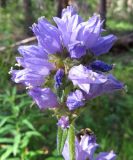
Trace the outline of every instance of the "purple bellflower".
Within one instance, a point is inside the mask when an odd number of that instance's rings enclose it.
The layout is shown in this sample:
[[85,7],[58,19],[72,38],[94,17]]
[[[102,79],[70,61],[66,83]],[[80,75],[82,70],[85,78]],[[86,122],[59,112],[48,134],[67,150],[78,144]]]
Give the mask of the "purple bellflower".
[[109,74],[107,77],[107,81],[103,84],[91,84],[90,88],[90,92],[87,94],[86,94],[85,98],[88,100],[92,99],[96,97],[106,93],[110,93],[118,90],[124,89],[124,84],[118,81],[113,75]]
[[69,128],[69,117],[67,116],[62,116],[58,121],[57,125],[59,126],[63,129],[65,129]]
[[62,69],[58,69],[54,77],[55,83],[55,88],[59,88],[60,87],[62,83],[62,79],[64,75],[64,70]]
[[57,99],[56,95],[52,92],[50,88],[43,88],[45,89],[39,88],[35,88],[31,89],[28,93],[34,100],[36,102],[40,109],[53,108],[57,107],[58,105]]
[[[80,137],[82,138],[81,139],[79,142],[77,138],[75,138],[75,156],[76,154],[75,160],[87,160],[85,159],[94,160],[115,160],[116,158],[116,156],[114,152],[113,151],[107,152],[101,152],[95,157],[94,155],[95,151],[98,147],[99,146],[96,142],[96,140],[94,136],[95,135],[84,135]],[[66,140],[62,154],[65,160],[70,160],[69,153],[69,147],[68,140]]]
[[36,36],[38,41],[38,45],[42,47],[48,54],[53,54],[57,52],[60,52],[62,50],[61,41],[61,37],[59,32],[57,28],[51,24],[43,17],[42,17],[38,19],[38,24],[33,24],[32,29],[32,30]]
[[75,7],[69,6],[65,9],[64,8],[62,12],[62,16],[61,18],[55,17],[53,18],[58,27],[59,32],[60,31],[63,42],[63,44],[69,51],[69,47],[68,46],[70,43],[71,36],[72,34],[75,30],[78,25],[78,24],[82,22],[82,18],[79,16],[74,8]]
[[100,60],[97,60],[93,62],[86,68],[89,68],[95,71],[107,72],[113,69],[113,65],[109,65],[104,62]]
[[94,53],[94,55],[98,56],[100,55],[108,52],[116,40],[117,39],[116,36],[112,35],[104,36],[102,38],[101,34],[103,30],[102,29],[102,23],[104,23],[100,20],[99,16],[95,15],[87,21],[85,22],[84,23],[81,17],[80,17],[72,6],[68,6],[67,8],[63,10],[61,18],[54,17],[54,21],[55,21],[61,34],[61,36],[63,40],[64,45],[68,50],[70,53],[71,58],[79,58],[86,54],[86,50],[89,49]]
[[83,94],[80,90],[76,90],[75,92],[71,92],[68,96],[67,99],[66,104],[69,109],[69,110],[73,110],[81,106],[84,106],[84,99],[85,101]]
[[37,73],[34,71],[26,69],[21,69],[23,70],[13,70],[11,71],[12,75],[12,80],[16,83],[21,83],[25,85],[29,88],[35,87],[37,86],[41,86],[44,82],[45,76],[47,75],[41,75]]
[[18,49],[19,52],[21,56],[23,56],[25,58],[31,58],[35,57],[44,59],[48,59],[48,54],[44,51],[42,47],[38,46],[40,47],[34,45],[30,45],[28,46],[20,46]]
[[[50,89],[46,88],[46,89],[37,88],[43,86],[44,82],[45,84],[45,79],[50,73],[50,71],[55,69],[55,68],[54,64],[50,63],[48,60],[48,55],[41,46],[30,45],[32,46],[22,46],[18,49],[20,53],[23,57],[17,57],[16,59],[18,63],[18,65],[23,67],[25,69],[19,70],[11,70],[12,78],[12,80],[16,82],[17,83],[21,83],[27,86],[27,88],[32,89],[29,91],[29,95],[31,95],[31,96],[41,109],[55,107],[58,103],[57,102],[56,96]],[[49,101],[51,100],[51,97],[53,102]]]
[[26,85],[27,87],[31,86],[29,87],[41,86],[44,82],[46,77],[50,74],[50,70],[52,70],[54,69],[54,65],[52,63],[48,62],[48,58],[46,53],[42,48],[42,47],[31,45],[33,46],[22,46],[18,49],[20,53],[23,57],[17,57],[16,59],[18,63],[18,65],[23,67],[25,69],[19,70],[13,70],[11,71],[12,75],[12,80],[13,80],[17,83],[21,83]]
[[87,93],[89,93],[90,89],[90,84],[98,84],[105,83],[107,81],[107,77],[101,74],[94,72],[86,67],[80,64],[79,66],[75,66],[70,69],[68,77],[73,83],[74,85],[79,87],[79,88],[83,90]]

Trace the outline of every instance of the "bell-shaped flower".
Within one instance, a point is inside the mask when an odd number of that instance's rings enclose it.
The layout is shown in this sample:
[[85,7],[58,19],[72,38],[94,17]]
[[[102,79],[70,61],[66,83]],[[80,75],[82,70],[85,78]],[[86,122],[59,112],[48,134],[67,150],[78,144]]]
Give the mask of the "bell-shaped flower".
[[96,60],[94,61],[90,64],[88,64],[90,65],[86,67],[89,68],[95,71],[100,72],[98,71],[103,72],[107,72],[113,69],[113,65],[110,65],[100,60]]
[[35,57],[44,59],[48,59],[48,54],[40,45],[39,47],[35,45],[28,45],[30,46],[26,45],[28,46],[20,46],[18,49],[19,52],[21,56],[23,56],[25,58],[31,58]]
[[64,70],[62,69],[58,69],[54,77],[55,83],[55,88],[59,88],[61,86],[63,77],[64,75]]
[[96,160],[115,160],[116,158],[116,154],[112,151],[108,152],[102,152],[97,155]]
[[73,6],[68,6],[65,10],[64,8],[62,12],[62,16],[61,18],[55,17],[53,18],[55,22],[56,23],[59,30],[60,31],[63,42],[63,46],[65,46],[68,50],[68,46],[70,43],[72,33],[73,33],[78,25],[78,24],[82,22],[82,19],[77,13]]
[[43,17],[42,17],[38,19],[38,24],[34,24],[33,23],[32,30],[37,38],[38,42],[39,45],[49,54],[53,54],[61,51],[62,50],[61,37],[59,32],[57,28],[51,24]]
[[81,41],[75,41],[75,42],[68,45],[70,54],[71,54],[71,58],[79,58],[84,55],[86,54],[86,49],[83,42]]
[[119,90],[124,89],[124,84],[117,80],[113,75],[109,74],[108,76],[107,74],[107,81],[105,83],[101,84],[91,84],[90,87],[90,92],[85,96],[87,100],[89,100],[101,95],[107,93],[113,92]]
[[83,90],[87,93],[91,92],[90,91],[90,85],[93,84],[101,84],[106,82],[107,81],[107,77],[105,75],[97,73],[80,64],[79,66],[75,66],[70,69],[69,71],[68,78],[73,82],[74,86],[78,86],[79,88]]
[[79,107],[84,105],[84,101],[85,99],[82,92],[79,90],[74,91],[76,92],[71,92],[68,96],[66,102],[66,104],[69,109],[69,110],[73,110]]
[[12,78],[16,83],[22,83],[26,85],[27,86],[33,87],[37,86],[41,86],[44,82],[46,77],[49,75],[50,71],[54,69],[54,65],[48,61],[48,57],[46,52],[41,48],[43,47],[37,46],[32,45],[30,46],[22,46],[18,49],[20,53],[23,57],[16,57],[17,65],[21,66],[25,69],[19,70],[11,70]]
[[69,6],[65,9],[63,9],[61,18],[54,17],[54,21],[55,21],[59,30],[60,31],[63,42],[63,46],[67,48],[68,52],[70,52],[70,54],[71,58],[75,58],[78,59],[86,54],[86,50],[90,50],[94,55],[98,56],[102,54],[106,53],[109,51],[116,40],[117,39],[116,36],[112,35],[105,36],[101,36],[103,30],[102,27],[103,21],[101,21],[99,16],[97,15],[92,16],[88,21],[84,22],[83,22],[82,18],[78,15],[74,7],[70,6]]
[[95,45],[94,45],[89,49],[95,54],[93,55],[99,56],[99,55],[107,53],[112,47],[115,42],[117,39],[117,37],[113,35],[107,35],[109,36],[99,37],[95,43]]
[[44,59],[34,57],[32,58],[28,58],[16,57],[16,60],[20,66],[21,66],[30,70],[38,72],[39,74],[46,75],[46,74],[48,75],[50,70],[53,70],[54,69],[54,65],[46,60]]
[[40,86],[44,83],[45,78],[47,75],[48,74],[44,75],[38,74],[38,73],[27,69],[24,69],[20,70],[12,70],[10,71],[12,75],[12,80],[16,83],[21,83],[29,87],[33,87]]
[[40,109],[53,108],[57,107],[58,105],[58,103],[56,95],[52,92],[50,88],[41,88],[38,87],[34,88],[30,90],[29,91],[28,93],[33,99],[39,107]]
[[69,128],[69,117],[67,116],[62,116],[58,121],[57,125],[59,126],[63,129],[65,129]]
[[[116,159],[116,155],[113,151],[107,152],[103,152],[99,153],[96,157],[94,155],[95,151],[98,147],[99,146],[96,142],[96,139],[94,135],[90,135],[84,134],[86,135],[81,136],[81,140],[79,142],[77,138],[75,138],[75,160],[87,160],[85,159],[94,160],[114,160]],[[69,145],[68,140],[66,140],[63,150],[62,154],[65,160],[70,160],[69,151]]]

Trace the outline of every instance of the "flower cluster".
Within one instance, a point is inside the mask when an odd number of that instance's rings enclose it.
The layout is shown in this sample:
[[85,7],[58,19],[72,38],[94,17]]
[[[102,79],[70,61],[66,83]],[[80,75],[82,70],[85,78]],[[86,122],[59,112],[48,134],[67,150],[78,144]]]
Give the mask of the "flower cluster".
[[[103,23],[98,15],[95,15],[85,22],[83,20],[77,13],[72,6],[68,6],[67,8],[62,11],[62,18],[53,17],[57,27],[53,25],[49,22],[43,17],[39,18],[38,23],[33,25],[31,29],[34,33],[37,39],[38,43],[37,45],[21,46],[17,49],[22,57],[18,57],[16,58],[18,65],[23,67],[23,69],[11,71],[12,75],[12,80],[18,83],[22,83],[29,89],[28,93],[34,100],[41,109],[50,108],[55,108],[61,106],[58,93],[63,91],[65,93],[63,98],[69,110],[74,110],[79,107],[84,106],[85,102],[102,94],[113,91],[123,88],[123,84],[118,81],[110,74],[105,73],[113,69],[113,65],[109,65],[99,60],[94,61],[89,64],[89,57],[86,64],[83,59],[87,59],[87,56],[98,57],[99,55],[107,53],[117,39],[115,35],[102,36],[103,29],[102,28],[102,23]],[[69,91],[65,91],[68,89],[69,87]]]

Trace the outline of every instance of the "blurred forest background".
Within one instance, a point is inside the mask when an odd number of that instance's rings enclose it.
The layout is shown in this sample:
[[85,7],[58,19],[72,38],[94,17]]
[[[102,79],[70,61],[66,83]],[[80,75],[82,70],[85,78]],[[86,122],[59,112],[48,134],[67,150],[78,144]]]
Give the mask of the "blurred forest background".
[[53,23],[52,18],[54,16],[61,16],[61,9],[65,7],[68,3],[72,3],[77,9],[82,16],[86,21],[95,12],[101,14],[102,19],[106,19],[105,24],[105,28],[107,29],[107,33],[113,33],[117,35],[119,39],[118,40],[112,49],[109,54],[104,55],[99,59],[104,60],[110,64],[116,64],[115,68],[112,72],[118,79],[124,82],[127,87],[127,92],[122,91],[112,94],[99,97],[91,101],[88,107],[77,120],[77,130],[84,128],[91,128],[97,136],[97,141],[101,146],[98,151],[108,151],[112,149],[118,154],[118,160],[133,160],[133,83],[133,0],[68,0],[0,0],[0,160],[62,160],[62,158],[57,156],[56,149],[56,133],[57,127],[56,125],[57,121],[51,116],[50,111],[40,111],[27,94],[23,86],[14,84],[10,79],[10,75],[8,73],[10,69],[15,63],[15,58],[18,54],[17,47],[20,45],[26,45],[30,43],[35,43],[35,39],[34,36],[29,28],[40,16],[44,16]]

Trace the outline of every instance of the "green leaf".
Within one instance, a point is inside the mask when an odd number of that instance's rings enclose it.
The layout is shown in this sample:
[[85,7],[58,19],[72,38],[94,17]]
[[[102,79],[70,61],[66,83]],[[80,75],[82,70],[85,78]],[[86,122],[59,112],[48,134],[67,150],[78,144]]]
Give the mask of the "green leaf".
[[57,136],[57,151],[60,156],[60,154],[61,143],[62,139],[63,131],[61,127],[58,127]]
[[0,122],[0,127],[1,127],[7,122],[10,117],[4,117],[3,115],[3,118]]
[[30,142],[30,138],[33,137],[38,137],[43,140],[44,140],[44,137],[41,135],[42,134],[36,131],[27,131],[22,139],[21,144],[21,148],[25,148],[28,144]]
[[31,122],[30,122],[26,119],[24,119],[23,122],[29,129],[34,130],[35,130],[35,129]]
[[70,126],[68,133],[69,145],[69,150],[70,160],[75,160],[75,130],[73,122]]
[[13,148],[13,153],[15,157],[17,153],[19,148],[19,144],[21,139],[21,135],[19,133],[15,136]]
[[13,150],[12,146],[10,146],[5,150],[7,151],[3,153],[0,160],[6,160],[12,152]]
[[63,129],[60,127],[58,127],[57,138],[57,149],[59,156],[61,154],[66,140],[68,133],[68,129]]
[[68,129],[64,129],[63,132],[61,142],[60,151],[60,155],[62,153],[64,146],[68,133]]
[[0,143],[7,143],[5,144],[13,143],[13,138],[0,138]]
[[8,133],[11,133],[12,130],[14,130],[14,126],[9,124],[6,125],[1,127],[0,130],[0,135],[4,135]]

